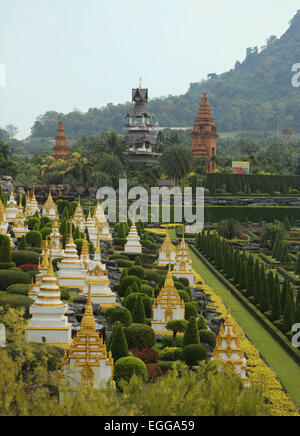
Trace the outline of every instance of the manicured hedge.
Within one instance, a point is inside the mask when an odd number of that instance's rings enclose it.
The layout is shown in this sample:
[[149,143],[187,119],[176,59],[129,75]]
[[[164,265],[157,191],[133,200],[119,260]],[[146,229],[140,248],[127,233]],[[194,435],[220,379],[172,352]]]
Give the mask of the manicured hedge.
[[114,366],[114,379],[119,387],[122,380],[129,382],[133,375],[136,375],[142,378],[143,382],[147,382],[148,378],[148,374],[146,365],[141,359],[134,357],[123,357],[116,362]]
[[0,270],[0,289],[2,290],[6,290],[8,286],[12,285],[13,284],[30,284],[31,282],[31,278],[29,274],[17,271],[7,270]]
[[124,331],[128,345],[129,349],[136,348],[152,348],[155,343],[155,334],[152,328],[144,324],[132,324],[131,326],[124,329]]
[[130,312],[127,308],[123,307],[117,307],[113,308],[109,308],[105,313],[105,317],[108,322],[113,325],[115,321],[120,321],[123,326],[126,327],[130,326],[132,322],[132,317]]
[[17,294],[21,295],[28,296],[29,286],[28,284],[14,284],[7,287],[6,292],[9,294]]
[[121,281],[120,286],[120,290],[119,292],[121,297],[125,297],[124,296],[129,286],[131,286],[134,281],[137,283],[138,289],[142,289],[141,288],[142,283],[139,277],[135,276],[125,276]]
[[213,348],[217,347],[216,346],[216,335],[213,331],[207,330],[200,330],[199,332],[200,338],[200,342],[203,343],[207,344]]
[[31,264],[38,265],[38,260],[40,256],[36,252],[30,251],[24,251],[20,250],[20,251],[17,250],[12,252],[12,259],[15,263],[17,266],[27,264]]
[[197,344],[193,344],[186,346],[183,350],[183,359],[188,366],[195,366],[200,362],[204,360],[207,360],[208,356],[206,349],[201,345]]
[[132,314],[138,297],[141,296],[144,304],[144,306],[146,318],[151,318],[152,316],[152,301],[150,297],[142,293],[137,293],[135,292],[130,294],[125,298],[124,305],[131,313]]
[[204,211],[205,213],[205,222],[219,222],[225,219],[233,218],[241,222],[245,222],[247,218],[251,222],[259,222],[261,219],[268,222],[273,222],[277,220],[283,221],[286,216],[293,216],[294,220],[300,220],[300,207],[270,206],[259,206],[255,207],[247,206],[206,206]]

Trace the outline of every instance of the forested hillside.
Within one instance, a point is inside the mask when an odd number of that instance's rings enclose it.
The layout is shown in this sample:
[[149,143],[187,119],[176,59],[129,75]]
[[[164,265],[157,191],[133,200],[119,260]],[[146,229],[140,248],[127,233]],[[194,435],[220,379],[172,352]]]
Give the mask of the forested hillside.
[[[291,128],[300,133],[300,89],[292,86],[291,81],[294,74],[291,70],[293,65],[300,62],[300,9],[290,23],[290,27],[280,39],[272,35],[263,48],[253,47],[247,48],[245,60],[241,63],[237,61],[234,69],[220,75],[210,74],[208,80],[191,84],[189,89],[185,95],[163,99],[155,98],[150,101],[149,108],[161,126],[167,127],[172,126],[183,127],[192,125],[198,111],[201,95],[204,91],[208,92],[213,109],[218,129],[222,132],[241,131],[263,131],[277,129],[280,121],[280,129]],[[32,128],[32,136],[36,138],[51,138],[55,137],[58,121],[62,118],[70,139],[77,139],[82,136],[95,134],[100,131],[115,130],[121,133],[125,122],[125,116],[130,105],[129,103],[116,105],[110,104],[102,108],[92,108],[86,113],[75,111],[65,115],[55,112],[49,112],[39,117]]]

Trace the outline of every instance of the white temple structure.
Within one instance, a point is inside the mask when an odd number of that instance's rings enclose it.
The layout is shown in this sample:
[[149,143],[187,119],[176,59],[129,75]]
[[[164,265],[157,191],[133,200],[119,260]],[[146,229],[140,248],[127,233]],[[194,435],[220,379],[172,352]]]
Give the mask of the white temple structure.
[[233,322],[231,317],[230,304],[230,292],[228,292],[228,306],[226,319],[224,324],[222,324],[217,340],[216,347],[213,354],[212,359],[221,361],[220,369],[228,369],[234,371],[242,377],[243,381],[246,386],[249,384],[246,373],[246,359],[243,352],[240,347],[240,340],[238,332],[236,327]]
[[174,245],[172,243],[170,239],[168,230],[167,229],[166,237],[164,242],[159,251],[159,253],[158,266],[163,267],[167,266],[171,261],[171,265],[175,264],[176,253],[176,249]]
[[58,281],[54,274],[52,264],[52,254],[49,261],[49,267],[47,275],[43,277],[42,284],[36,301],[30,308],[30,313],[32,317],[26,329],[26,338],[28,342],[36,342],[49,344],[58,346],[62,348],[69,348],[72,338],[71,333],[73,325],[68,323],[68,319],[65,315],[69,306],[61,301],[61,295]]
[[85,226],[85,216],[80,202],[80,198],[79,196],[78,204],[75,210],[73,218],[73,224],[77,227],[79,228],[80,232],[84,232]]
[[19,212],[18,206],[16,201],[14,197],[13,186],[12,188],[9,201],[8,200],[6,211],[6,218],[8,223],[14,223],[17,216]]
[[48,238],[44,243],[43,254],[43,258],[42,263],[40,263],[40,259],[39,257],[38,270],[39,271],[36,277],[36,282],[31,284],[29,291],[28,296],[35,301],[37,301],[37,299],[43,279],[47,274],[49,269],[48,247]]
[[153,314],[152,319],[151,326],[154,331],[156,335],[170,335],[174,333],[166,329],[166,325],[169,321],[174,320],[185,320],[185,304],[183,300],[181,300],[179,295],[175,287],[171,272],[171,264],[169,264],[169,268],[166,280],[163,288],[162,289],[153,305]]
[[[82,384],[87,384],[97,390],[105,391],[110,389],[114,389],[115,385],[113,380],[114,370],[114,364],[111,352],[107,353],[106,346],[103,339],[96,330],[96,324],[93,312],[91,294],[89,291],[88,296],[88,300],[84,316],[82,318],[80,331],[78,332],[71,345],[70,350],[66,352],[63,362],[63,370],[65,375],[71,384],[70,389],[74,391],[78,390]],[[63,394],[61,399],[63,401]]]
[[0,199],[0,234],[4,235],[7,234],[8,228],[8,224],[6,214],[6,209],[4,205]]
[[89,210],[87,220],[86,218],[85,228],[88,230],[89,234],[90,241],[92,242],[94,246],[96,246],[97,240],[97,234],[98,232],[96,224],[96,219],[91,216],[91,212],[90,207],[89,205]]
[[50,188],[48,197],[42,208],[42,216],[44,217],[48,217],[49,219],[54,221],[57,220],[58,216],[58,212],[57,207],[52,197],[51,193],[51,189]]
[[37,201],[35,195],[35,188],[33,185],[32,197],[30,201],[30,206],[31,214],[34,215],[37,211],[39,214],[39,209]]
[[112,239],[111,230],[108,222],[105,216],[104,211],[102,205],[100,205],[98,200],[98,203],[95,209],[94,213],[94,217],[96,224],[98,230],[100,234],[100,240],[107,241],[112,241]]
[[184,235],[183,233],[182,240],[178,245],[176,255],[174,268],[172,274],[178,278],[187,278],[190,285],[194,285],[195,279],[192,267],[192,261],[189,253],[189,249],[184,239]]
[[14,225],[13,230],[14,234],[17,239],[20,239],[21,237],[26,235],[28,231],[28,228],[25,222],[27,221],[23,212],[23,208],[22,206],[21,199],[20,198],[20,203],[18,209],[18,213],[14,221]]
[[138,233],[136,227],[134,220],[133,219],[131,228],[127,237],[127,242],[125,246],[125,252],[138,254],[142,253],[142,246],[140,242],[140,238]]
[[[59,232],[59,227],[57,219],[55,219],[55,221],[52,227],[52,232],[50,236],[52,251],[53,258],[59,258],[63,257],[64,253],[64,252],[61,241],[62,236]],[[50,250],[49,253],[50,255]]]

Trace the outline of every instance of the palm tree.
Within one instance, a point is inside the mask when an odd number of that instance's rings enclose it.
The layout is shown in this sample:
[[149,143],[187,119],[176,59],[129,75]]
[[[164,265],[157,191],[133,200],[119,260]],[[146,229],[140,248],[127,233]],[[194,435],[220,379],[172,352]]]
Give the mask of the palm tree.
[[286,231],[282,223],[278,221],[276,221],[272,224],[268,224],[261,238],[261,243],[265,244],[270,241],[272,247],[272,249],[274,245],[276,241],[276,240],[281,241],[285,239],[286,237]]
[[174,145],[166,148],[162,154],[161,159],[161,164],[164,171],[167,176],[171,179],[175,180],[175,184],[181,184],[184,179],[190,172],[192,168],[193,159],[192,150],[182,145]]

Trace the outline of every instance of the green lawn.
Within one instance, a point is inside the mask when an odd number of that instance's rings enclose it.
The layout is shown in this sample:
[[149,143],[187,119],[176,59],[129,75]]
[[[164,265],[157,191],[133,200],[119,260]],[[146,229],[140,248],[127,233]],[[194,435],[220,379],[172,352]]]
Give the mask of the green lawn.
[[[242,304],[231,294],[231,310],[234,317],[245,331],[275,372],[296,403],[300,406],[300,368],[294,361],[271,336],[254,318]],[[222,300],[226,305],[227,299],[227,289],[221,283],[207,268],[197,257],[191,250],[191,256],[194,268],[203,278],[207,283]]]

